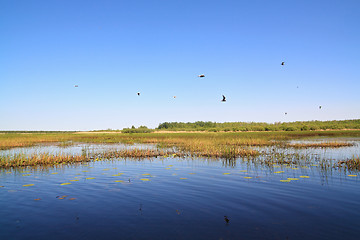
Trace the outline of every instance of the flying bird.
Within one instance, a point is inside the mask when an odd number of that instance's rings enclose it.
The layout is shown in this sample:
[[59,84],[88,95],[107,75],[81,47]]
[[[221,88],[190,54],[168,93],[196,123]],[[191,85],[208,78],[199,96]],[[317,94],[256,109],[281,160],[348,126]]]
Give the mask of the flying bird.
[[284,65],[285,63],[286,62],[282,62],[281,65]]
[[74,87],[78,87],[78,85],[74,85]]
[[230,221],[227,216],[224,216],[224,219],[226,223],[230,223],[228,222]]
[[173,96],[173,98],[176,98],[176,96]]
[[137,92],[137,95],[140,96],[140,92]]
[[287,115],[287,112],[285,112],[285,115]]
[[222,98],[222,102],[226,102],[226,97],[223,95],[222,94],[223,100]]
[[205,75],[203,74],[200,75],[197,76],[201,78],[205,77]]
[[323,108],[321,107],[323,106],[319,106],[319,109]]

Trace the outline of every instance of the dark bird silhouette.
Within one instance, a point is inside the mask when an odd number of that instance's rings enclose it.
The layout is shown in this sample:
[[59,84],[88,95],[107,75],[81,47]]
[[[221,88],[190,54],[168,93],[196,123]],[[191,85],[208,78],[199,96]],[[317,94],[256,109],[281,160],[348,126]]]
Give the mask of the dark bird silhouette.
[[78,87],[78,85],[74,85],[74,87]]
[[223,100],[222,98],[222,102],[226,102],[226,97],[223,95],[222,94]]
[[323,108],[321,107],[323,106],[319,106],[319,109]]
[[285,112],[285,115],[287,115],[287,112]]
[[226,223],[230,223],[228,222],[230,221],[227,216],[224,216],[224,219]]
[[286,62],[282,62],[281,65],[284,65],[285,63]]
[[173,98],[176,98],[176,96],[173,96]]
[[140,96],[140,92],[137,92],[137,95]]
[[197,76],[201,78],[205,77],[205,75],[203,74],[200,75]]

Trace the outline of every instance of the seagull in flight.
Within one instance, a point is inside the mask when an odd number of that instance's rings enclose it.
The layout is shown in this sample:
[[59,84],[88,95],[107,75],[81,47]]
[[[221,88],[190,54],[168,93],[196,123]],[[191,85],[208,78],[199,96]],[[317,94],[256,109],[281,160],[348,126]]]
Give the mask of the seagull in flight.
[[205,77],[205,75],[203,74],[200,75],[197,76],[201,78]]
[[140,92],[137,92],[137,95],[140,96]]
[[220,101],[225,102],[226,102],[226,97],[223,95],[222,94],[223,99]]
[[286,62],[282,62],[281,65],[284,65],[285,63]]

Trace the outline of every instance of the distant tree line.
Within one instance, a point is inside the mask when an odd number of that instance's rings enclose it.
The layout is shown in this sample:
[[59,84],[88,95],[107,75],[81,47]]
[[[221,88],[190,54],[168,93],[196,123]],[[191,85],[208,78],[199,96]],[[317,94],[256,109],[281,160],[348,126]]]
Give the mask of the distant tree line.
[[182,131],[209,131],[213,132],[224,131],[226,132],[231,131],[298,131],[321,130],[329,130],[352,129],[360,129],[360,119],[354,119],[356,120],[324,121],[308,121],[286,122],[281,123],[281,122],[270,123],[260,122],[228,122],[220,123],[208,121],[206,122],[200,121],[183,123],[185,122],[165,122],[160,124],[157,128],[159,130]]
[[124,128],[122,131],[122,133],[150,133],[154,131],[153,129],[150,129],[145,126],[141,126],[137,128],[135,128],[135,126],[130,127],[132,128]]

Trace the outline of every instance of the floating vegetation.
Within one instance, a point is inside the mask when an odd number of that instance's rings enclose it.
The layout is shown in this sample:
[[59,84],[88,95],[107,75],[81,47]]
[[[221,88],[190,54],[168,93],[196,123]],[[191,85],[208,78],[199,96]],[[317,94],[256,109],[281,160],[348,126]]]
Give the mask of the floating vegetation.
[[125,182],[122,180],[116,180],[113,182]]
[[292,180],[287,179],[285,180],[280,180],[280,182],[290,182]]
[[89,178],[84,178],[88,180],[95,179],[95,177],[87,177]]
[[243,177],[246,179],[252,179],[254,177]]
[[142,178],[139,180],[146,181],[150,181],[150,179],[146,178]]
[[298,176],[301,178],[311,178],[308,176]]
[[180,178],[182,180],[188,179],[184,177]]
[[59,185],[70,185],[72,183],[67,182],[66,183],[62,183]]
[[353,177],[357,177],[357,175],[349,175],[347,176]]
[[299,178],[286,178],[289,180],[294,181],[299,180]]
[[120,176],[124,174],[125,173],[120,173],[112,175],[113,176]]
[[23,185],[23,187],[35,186],[33,185],[35,184],[25,184],[27,185]]
[[223,175],[228,175],[232,173],[230,173],[223,173]]

